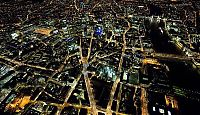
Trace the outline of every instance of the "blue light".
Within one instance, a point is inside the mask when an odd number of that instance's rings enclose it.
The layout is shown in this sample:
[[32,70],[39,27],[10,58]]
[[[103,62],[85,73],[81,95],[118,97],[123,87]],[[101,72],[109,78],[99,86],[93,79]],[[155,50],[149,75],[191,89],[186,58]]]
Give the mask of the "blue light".
[[97,27],[95,30],[95,34],[99,36],[101,36],[103,33],[103,31],[101,27]]

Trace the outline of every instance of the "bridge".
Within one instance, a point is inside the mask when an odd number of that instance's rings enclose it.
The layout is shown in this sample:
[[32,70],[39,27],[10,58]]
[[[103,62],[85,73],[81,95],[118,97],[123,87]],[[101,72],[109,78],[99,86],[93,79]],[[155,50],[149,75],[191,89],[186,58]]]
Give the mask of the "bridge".
[[196,60],[196,61],[200,60],[200,56],[191,56],[191,57],[183,55],[172,54],[160,53],[153,53],[149,54],[145,54],[145,57],[150,58],[154,58],[159,60],[163,60],[178,61],[192,61]]

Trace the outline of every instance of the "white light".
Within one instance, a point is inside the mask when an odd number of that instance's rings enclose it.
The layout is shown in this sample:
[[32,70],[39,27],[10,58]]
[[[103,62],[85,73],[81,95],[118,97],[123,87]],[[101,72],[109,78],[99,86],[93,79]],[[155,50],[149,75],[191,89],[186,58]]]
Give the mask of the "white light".
[[139,8],[143,8],[145,6],[138,6]]
[[160,109],[159,107],[159,112],[164,114],[164,112],[165,114],[164,109]]
[[171,113],[172,112],[168,111],[168,115],[171,115]]
[[14,39],[19,36],[17,33],[13,33],[11,34],[12,38],[13,39]]
[[153,107],[153,111],[156,111],[156,109],[157,108]]
[[161,27],[159,27],[159,29],[163,35],[163,31]]

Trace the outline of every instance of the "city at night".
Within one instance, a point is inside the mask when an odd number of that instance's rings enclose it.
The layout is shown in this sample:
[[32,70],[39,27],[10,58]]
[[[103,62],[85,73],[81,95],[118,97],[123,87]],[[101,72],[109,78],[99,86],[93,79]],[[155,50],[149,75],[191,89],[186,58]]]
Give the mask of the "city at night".
[[0,0],[0,115],[200,115],[200,0]]

